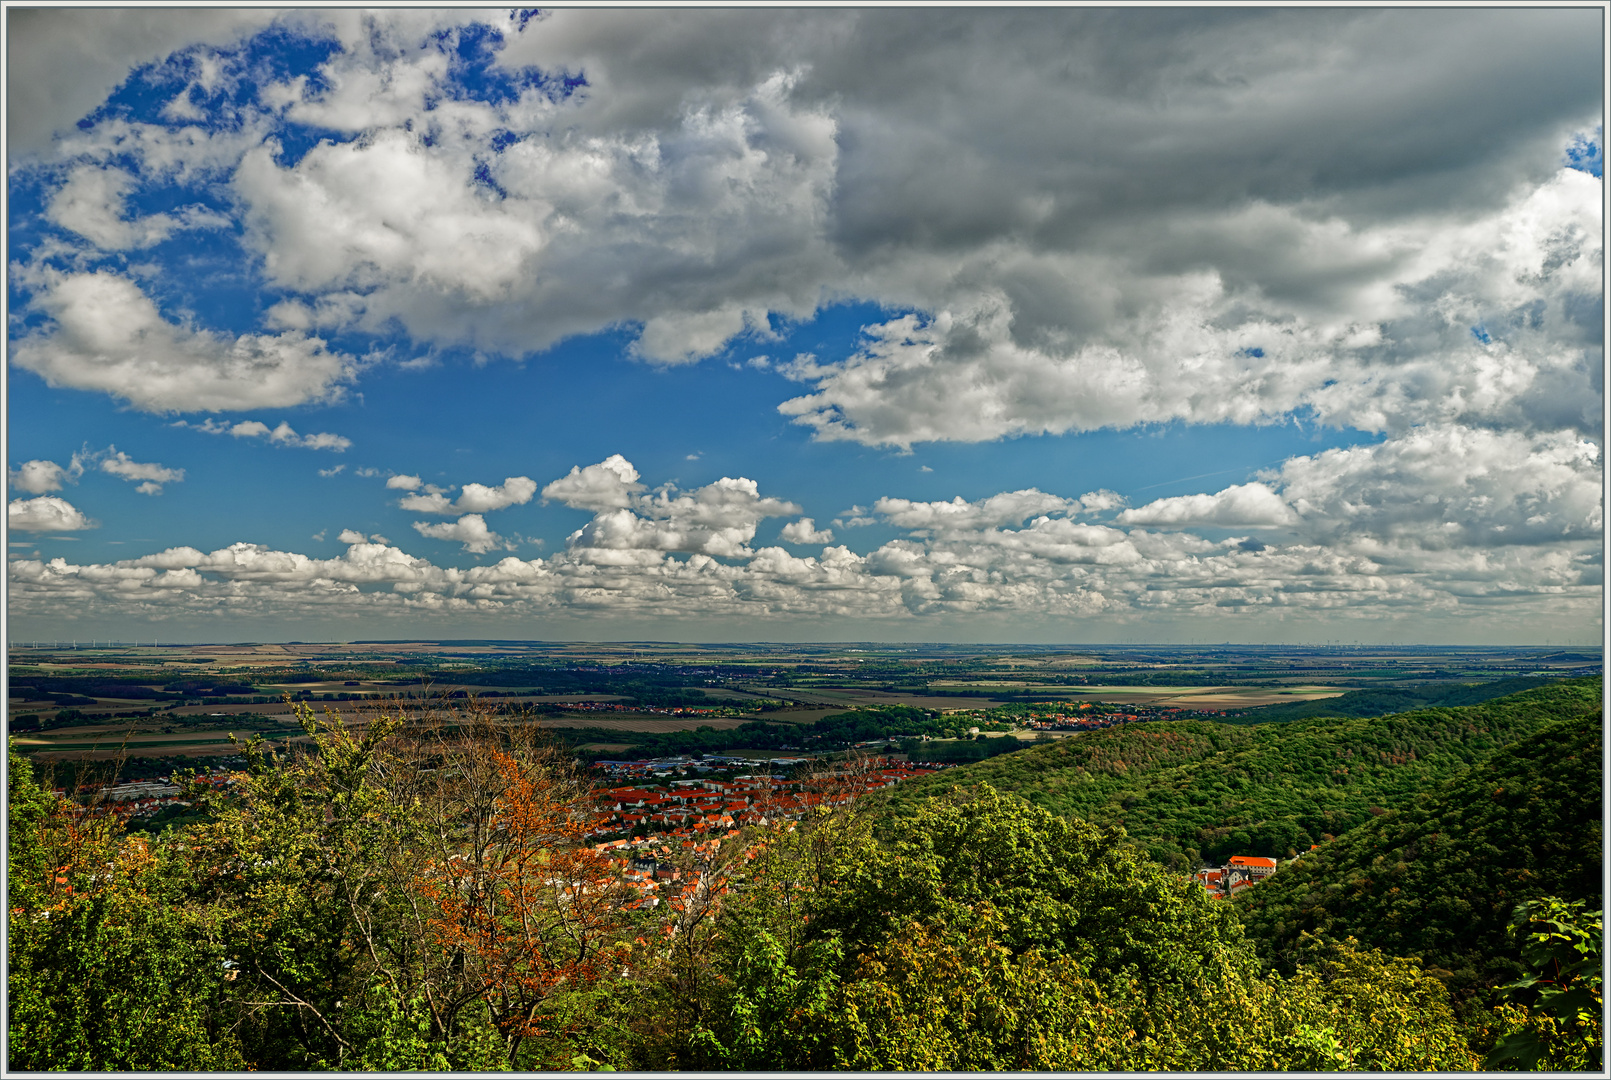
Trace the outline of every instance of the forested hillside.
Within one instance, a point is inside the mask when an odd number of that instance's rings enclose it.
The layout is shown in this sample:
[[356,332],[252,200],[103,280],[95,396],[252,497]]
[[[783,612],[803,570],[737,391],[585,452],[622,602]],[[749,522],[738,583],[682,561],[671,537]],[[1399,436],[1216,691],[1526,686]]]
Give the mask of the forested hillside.
[[1601,906],[1602,838],[1602,722],[1598,712],[1548,724],[1399,810],[1389,812],[1320,848],[1234,901],[1263,958],[1290,971],[1299,936],[1308,930],[1340,938],[1349,936],[1394,955],[1420,957],[1429,968],[1442,970],[1457,996],[1508,981],[1521,972],[1516,952],[1506,940],[1505,925],[1516,904],[1550,894]]
[[1599,709],[1601,679],[1568,680],[1465,708],[1434,708],[1365,719],[1314,718],[1269,725],[1239,726],[1193,721],[1136,723],[1084,734],[951,771],[900,788],[887,797],[885,813],[891,820],[911,811],[923,797],[953,785],[987,783],[1061,815],[1125,827],[1132,840],[1163,864],[1184,869],[1199,861],[1220,862],[1235,854],[1289,857],[1355,827],[1388,810],[1409,806],[1416,796],[1550,722]]

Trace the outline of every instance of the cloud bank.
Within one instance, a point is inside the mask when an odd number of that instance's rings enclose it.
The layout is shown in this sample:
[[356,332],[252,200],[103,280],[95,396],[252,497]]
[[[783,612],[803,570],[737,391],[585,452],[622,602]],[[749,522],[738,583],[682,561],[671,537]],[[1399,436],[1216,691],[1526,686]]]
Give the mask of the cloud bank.
[[[14,557],[10,564],[13,612],[38,616],[65,608],[167,620],[206,611],[223,599],[260,617],[350,619],[391,612],[466,618],[698,619],[808,628],[843,619],[898,635],[922,635],[948,619],[999,618],[1026,627],[1100,618],[1109,627],[1166,616],[1185,626],[1242,612],[1269,625],[1370,627],[1408,618],[1463,617],[1501,607],[1518,619],[1595,618],[1601,587],[1601,466],[1596,448],[1563,434],[1529,437],[1450,427],[1294,460],[1265,479],[1208,495],[1165,499],[1123,512],[1088,510],[1077,501],[1026,489],[968,503],[881,499],[872,514],[902,534],[864,554],[839,544],[805,518],[782,527],[786,544],[824,543],[815,555],[754,542],[761,522],[799,512],[746,478],[727,478],[684,493],[670,486],[646,494],[631,463],[617,455],[552,482],[544,491],[594,515],[554,556],[445,567],[351,528],[340,533],[346,554],[328,560],[241,542],[208,553],[187,546],[102,565]],[[455,542],[480,555],[509,545],[471,513],[453,522],[413,526],[424,537]],[[82,515],[58,498],[13,502],[12,528],[84,528]],[[1423,478],[1419,487],[1394,481],[1406,469]],[[1252,524],[1261,531],[1257,542],[1233,531]]]

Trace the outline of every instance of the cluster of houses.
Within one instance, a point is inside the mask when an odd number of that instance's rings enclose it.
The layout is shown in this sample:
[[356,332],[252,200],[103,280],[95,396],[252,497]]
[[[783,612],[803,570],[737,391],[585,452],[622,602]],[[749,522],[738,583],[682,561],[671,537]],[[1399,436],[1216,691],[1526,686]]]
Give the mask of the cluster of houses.
[[[732,866],[720,873],[714,869],[720,849],[741,837],[743,827],[797,821],[815,807],[842,805],[868,793],[935,770],[876,758],[865,771],[827,776],[819,780],[790,780],[767,774],[673,780],[667,788],[615,787],[599,792],[601,820],[596,833],[629,831],[638,834],[595,843],[595,850],[614,859],[628,884],[641,894],[632,906],[687,905],[697,896],[724,893]],[[732,863],[749,862],[757,853],[753,847],[733,855]]]
[[[190,801],[183,798],[180,787],[162,780],[125,781],[103,787],[89,785],[78,793],[82,802],[84,796],[98,796],[120,814],[131,819],[151,816],[168,807],[190,805]],[[198,776],[196,780],[217,790],[225,790],[238,784],[237,774],[220,770]],[[68,798],[69,794],[65,789],[57,788],[54,793],[59,797]]]
[[[658,837],[655,842],[630,845],[626,840],[597,845],[604,853],[612,853],[625,883],[639,895],[627,904],[627,908],[656,908],[663,902],[679,910],[694,902],[705,892],[719,899],[728,892],[727,875],[714,869],[720,846],[741,836],[741,830],[734,828],[717,835],[709,834],[700,839],[684,838],[672,843]],[[757,852],[753,847],[740,854],[744,863],[753,860]],[[679,852],[684,858],[674,860]]]
[[647,831],[675,836],[799,818],[816,805],[847,802],[861,795],[934,771],[929,768],[876,758],[868,770],[854,775],[829,776],[824,781],[787,779],[768,773],[672,780],[666,788],[627,786],[607,788],[597,793],[602,817],[596,833],[633,831],[644,825]]
[[1208,867],[1198,871],[1194,876],[1212,896],[1222,899],[1228,899],[1260,882],[1276,871],[1278,862],[1272,858],[1249,856],[1233,856],[1225,867]]

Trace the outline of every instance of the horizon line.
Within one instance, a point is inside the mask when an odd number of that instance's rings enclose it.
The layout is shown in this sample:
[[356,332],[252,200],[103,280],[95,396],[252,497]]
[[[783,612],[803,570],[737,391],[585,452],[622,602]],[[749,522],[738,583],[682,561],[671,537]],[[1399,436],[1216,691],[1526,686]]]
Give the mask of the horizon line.
[[411,637],[392,639],[223,641],[149,641],[115,639],[41,639],[7,642],[7,649],[96,649],[202,647],[245,648],[272,646],[347,646],[424,645],[447,646],[594,646],[757,647],[787,648],[864,646],[883,649],[900,648],[963,648],[1053,650],[1057,649],[1216,648],[1293,648],[1347,650],[1386,649],[1585,649],[1604,650],[1603,642],[1586,643],[1520,642],[1497,644],[1471,644],[1420,642],[1385,643],[1297,642],[1058,642],[1048,643],[842,640],[780,641],[753,640],[691,641],[668,639],[566,639],[434,638]]

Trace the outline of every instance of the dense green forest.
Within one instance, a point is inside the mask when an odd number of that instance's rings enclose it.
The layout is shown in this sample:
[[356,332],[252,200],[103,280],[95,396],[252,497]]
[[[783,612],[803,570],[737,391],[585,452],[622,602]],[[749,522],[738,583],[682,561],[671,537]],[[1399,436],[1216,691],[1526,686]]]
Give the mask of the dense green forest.
[[1223,861],[1236,854],[1288,858],[1400,806],[1511,742],[1532,734],[1549,721],[1598,710],[1601,682],[1592,678],[1562,681],[1470,707],[1422,709],[1394,715],[1355,719],[1316,718],[1253,726],[1232,726],[1198,720],[1124,724],[1045,744],[903,786],[883,797],[890,819],[909,814],[919,801],[954,783],[987,783],[1061,815],[1122,827],[1157,861],[1180,870]]
[[1300,936],[1308,931],[1355,939],[1396,955],[1416,955],[1428,966],[1448,973],[1444,979],[1460,998],[1520,976],[1520,965],[1506,944],[1506,921],[1517,904],[1551,894],[1588,900],[1595,909],[1602,905],[1602,725],[1598,712],[1547,725],[1401,808],[1361,825],[1290,866],[1235,902],[1263,957],[1287,969]]
[[[247,774],[233,793],[192,785],[200,820],[155,836],[126,834],[117,816],[54,797],[15,753],[8,772],[9,1068],[99,1070],[905,1069],[910,1070],[1474,1070],[1482,1067],[1596,1069],[1601,1066],[1599,868],[1599,680],[1578,680],[1467,708],[1425,709],[1393,716],[1238,727],[1189,721],[1124,725],[954,769],[926,785],[687,845],[667,857],[681,877],[651,906],[585,838],[594,820],[589,788],[559,744],[487,712],[418,719],[397,713],[348,729],[298,709],[312,749],[246,745]],[[1338,836],[1235,902],[1214,901],[1178,867],[1214,842],[1329,824]]]

